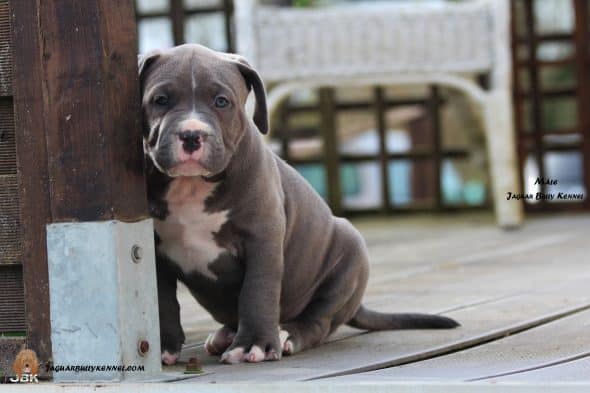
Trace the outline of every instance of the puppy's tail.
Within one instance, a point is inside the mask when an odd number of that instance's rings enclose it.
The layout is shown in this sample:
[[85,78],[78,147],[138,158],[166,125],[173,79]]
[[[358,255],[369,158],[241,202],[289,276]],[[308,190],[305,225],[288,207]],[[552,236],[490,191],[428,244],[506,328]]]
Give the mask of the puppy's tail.
[[368,309],[361,305],[359,309],[352,319],[347,324],[358,329],[371,330],[388,330],[411,329],[448,329],[460,326],[460,324],[454,320],[447,317],[429,314],[407,313],[384,313],[378,312]]

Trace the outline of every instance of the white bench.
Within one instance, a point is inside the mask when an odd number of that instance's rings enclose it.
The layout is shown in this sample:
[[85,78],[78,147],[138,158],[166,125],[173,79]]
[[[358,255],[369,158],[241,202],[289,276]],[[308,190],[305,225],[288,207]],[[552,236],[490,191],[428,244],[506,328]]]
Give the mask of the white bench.
[[[512,115],[511,88],[510,18],[508,0],[480,0],[458,3],[366,3],[320,8],[291,8],[259,5],[256,0],[240,0],[235,2],[238,52],[246,57],[259,72],[267,84],[273,85],[268,94],[269,113],[275,110],[280,102],[297,89],[359,85],[429,84],[443,85],[462,91],[482,107],[497,223],[504,227],[518,226],[522,221],[522,206],[519,202],[506,200],[506,192],[519,192],[520,188]],[[489,72],[490,87],[486,90],[476,83],[474,75]]]

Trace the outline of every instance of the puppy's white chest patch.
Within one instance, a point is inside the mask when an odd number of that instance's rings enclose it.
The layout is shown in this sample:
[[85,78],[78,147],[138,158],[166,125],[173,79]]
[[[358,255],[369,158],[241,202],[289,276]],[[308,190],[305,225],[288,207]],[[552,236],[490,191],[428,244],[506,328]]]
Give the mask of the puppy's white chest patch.
[[219,255],[228,250],[217,245],[214,236],[227,220],[229,210],[212,213],[205,212],[205,201],[215,189],[217,185],[194,177],[182,177],[172,180],[166,196],[169,214],[164,221],[155,219],[154,225],[160,239],[158,250],[168,257],[181,268],[185,274],[198,272],[212,279],[217,278],[213,272],[209,269],[208,264],[214,261]]

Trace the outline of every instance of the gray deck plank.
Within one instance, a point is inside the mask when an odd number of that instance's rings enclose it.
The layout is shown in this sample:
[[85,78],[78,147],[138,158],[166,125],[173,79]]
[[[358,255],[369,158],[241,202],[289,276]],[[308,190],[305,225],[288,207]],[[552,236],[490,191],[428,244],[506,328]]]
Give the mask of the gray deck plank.
[[215,373],[198,379],[203,382],[304,380],[338,373],[403,363],[431,357],[435,355],[462,348],[506,335],[531,325],[557,317],[565,311],[590,305],[590,295],[587,290],[587,278],[560,289],[557,294],[551,292],[527,294],[450,313],[450,315],[462,321],[463,325],[460,329],[445,331],[419,331],[373,332],[326,344],[322,346],[276,362],[253,365],[246,364],[235,366],[218,365],[215,358],[207,357],[199,347],[197,354],[205,362],[206,370]]
[[[590,324],[590,311],[584,311],[541,326],[480,346],[447,355],[410,364],[364,373],[333,378],[329,381],[348,382],[387,381],[399,380],[408,381],[414,380],[427,381],[466,381],[480,379],[488,379],[493,377],[542,367],[585,355],[590,355],[590,337],[580,331]],[[586,375],[585,380],[590,381],[590,375]],[[541,375],[546,370],[538,370]]]
[[494,383],[547,383],[567,383],[576,382],[581,383],[583,382],[590,383],[590,355],[579,359],[565,362],[552,366],[504,376],[487,379],[483,381]]
[[[546,247],[559,246],[563,239],[580,233],[580,228],[590,228],[590,216],[556,217],[529,220],[522,230],[508,232],[498,229],[490,215],[470,215],[454,218],[415,217],[400,219],[368,219],[353,221],[366,239],[371,257],[371,275],[364,302],[369,305],[391,304],[397,310],[409,310],[429,312],[438,311],[499,296],[497,292],[464,291],[451,298],[445,298],[441,292],[435,292],[430,284],[439,285],[453,279],[446,275],[437,275],[423,285],[408,278],[416,276],[420,280],[440,270],[457,270],[458,266],[479,263],[497,263],[506,258],[506,252],[524,256],[541,256],[544,243]],[[203,342],[207,334],[220,327],[197,303],[185,287],[179,285],[179,298],[182,322],[187,339],[187,344],[191,346]],[[517,288],[517,282],[511,285]]]
[[[191,344],[182,357],[198,355],[211,375],[196,378],[195,382],[259,380],[266,381],[302,380],[355,369],[399,362],[413,358],[427,357],[439,352],[457,348],[520,328],[550,315],[590,304],[590,294],[586,289],[590,274],[585,272],[588,257],[584,251],[590,223],[589,215],[574,220],[554,219],[533,220],[525,229],[515,232],[502,232],[488,223],[473,222],[458,224],[441,223],[434,228],[417,225],[398,228],[390,222],[372,227],[359,226],[366,237],[375,263],[366,298],[366,304],[384,311],[409,311],[438,312],[453,310],[449,315],[459,319],[465,326],[453,331],[432,331],[384,332],[364,334],[348,327],[339,331],[337,337],[356,336],[334,342],[278,362],[253,365],[225,366],[216,364],[216,359],[204,355],[198,344],[215,325],[199,307],[183,305],[185,328],[190,331]],[[384,245],[387,239],[395,238],[398,233],[402,241]],[[427,232],[423,239],[419,238],[421,231]],[[388,227],[392,232],[384,235]]]

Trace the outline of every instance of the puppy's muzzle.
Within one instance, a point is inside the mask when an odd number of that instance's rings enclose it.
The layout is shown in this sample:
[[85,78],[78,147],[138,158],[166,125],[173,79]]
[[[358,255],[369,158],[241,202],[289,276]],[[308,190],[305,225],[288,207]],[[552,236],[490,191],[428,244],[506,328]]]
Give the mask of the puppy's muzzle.
[[182,146],[185,152],[190,154],[200,149],[204,140],[206,136],[205,132],[199,131],[183,131],[179,134],[179,138],[182,142]]

